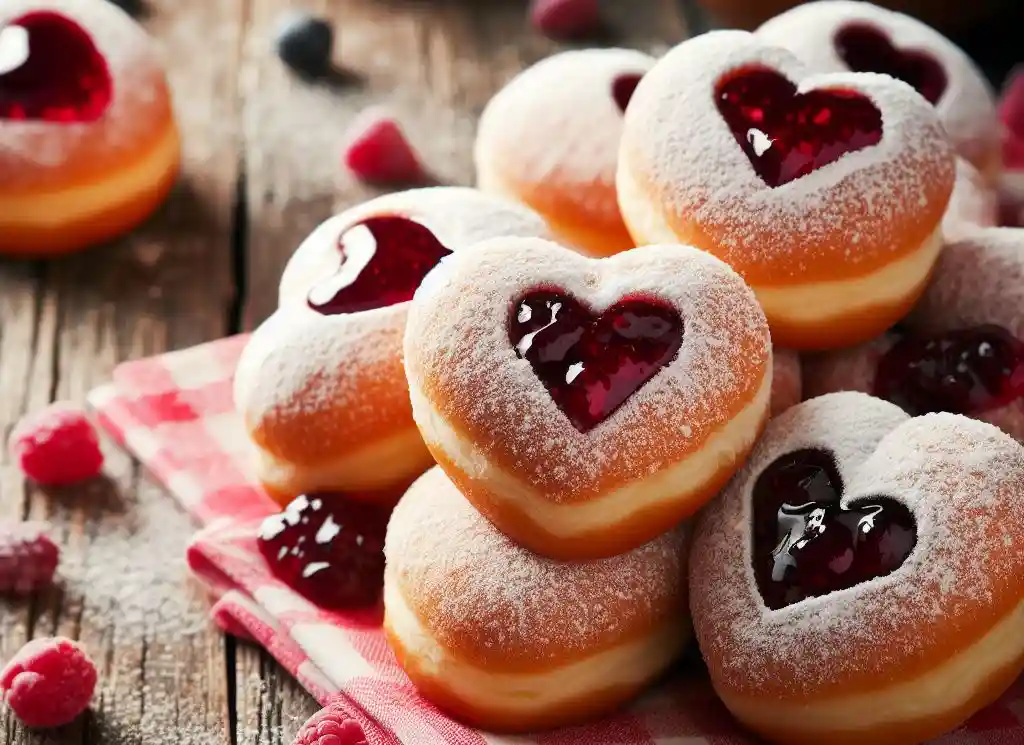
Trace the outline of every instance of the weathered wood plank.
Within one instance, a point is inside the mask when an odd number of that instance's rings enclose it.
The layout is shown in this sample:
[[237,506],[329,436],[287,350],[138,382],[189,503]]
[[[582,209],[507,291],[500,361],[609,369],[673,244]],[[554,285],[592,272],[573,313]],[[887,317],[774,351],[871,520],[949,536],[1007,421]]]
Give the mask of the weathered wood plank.
[[[244,0],[158,0],[150,4],[145,24],[165,46],[186,150],[183,180],[162,212],[134,235],[87,254],[45,264],[0,264],[0,418],[5,434],[22,413],[56,398],[81,400],[89,388],[106,380],[116,362],[223,336],[233,297],[231,244],[237,165],[237,71]],[[101,669],[101,681],[91,714],[73,725],[47,736],[25,732],[6,713],[0,714],[0,742],[10,745],[47,742],[113,745],[165,742],[209,745],[228,744],[227,664],[222,637],[206,621],[207,603],[188,578],[182,551],[194,527],[164,492],[144,479],[129,458],[112,450],[108,454],[109,483],[52,494],[24,487],[5,454],[0,462],[0,515],[47,518],[55,522],[63,548],[60,588],[38,599],[0,605],[0,657],[10,654],[30,636],[58,633],[80,638]]]

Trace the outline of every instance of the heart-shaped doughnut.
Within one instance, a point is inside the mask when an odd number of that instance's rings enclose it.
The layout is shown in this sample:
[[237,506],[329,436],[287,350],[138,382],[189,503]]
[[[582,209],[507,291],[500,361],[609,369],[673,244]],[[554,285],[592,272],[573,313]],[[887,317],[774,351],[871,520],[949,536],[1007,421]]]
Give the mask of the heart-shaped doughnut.
[[717,692],[735,716],[771,742],[806,745],[913,745],[948,731],[997,698],[1024,667],[1024,448],[991,425],[952,414],[934,414],[913,419],[890,403],[858,393],[837,393],[806,401],[772,421],[743,468],[697,521],[691,558],[691,607],[696,633]]
[[767,325],[752,293],[729,267],[703,251],[677,245],[638,248],[606,259],[590,259],[543,240],[501,239],[446,258],[425,280],[413,301],[405,338],[405,361],[415,419],[434,458],[472,503],[508,536],[535,552],[557,559],[598,558],[629,550],[662,533],[694,512],[725,483],[752,445],[768,412],[772,361]]
[[768,21],[755,32],[766,43],[786,48],[815,70],[822,72],[864,72],[883,73],[907,82],[932,104],[958,153],[978,169],[991,184],[1000,169],[1000,133],[993,92],[984,75],[966,53],[937,31],[913,17],[868,3],[843,0],[823,0],[802,4]]
[[401,345],[408,305],[422,279],[442,257],[488,238],[507,235],[544,236],[548,231],[540,217],[515,204],[467,188],[437,187],[388,195],[359,205],[325,221],[299,247],[282,273],[278,310],[255,331],[241,357],[235,379],[235,401],[258,453],[257,473],[267,490],[284,505],[298,494],[322,491],[372,491],[389,500],[432,463],[413,422],[401,358]]
[[0,253],[35,256],[63,253],[109,240],[137,226],[161,204],[177,178],[180,145],[162,61],[153,41],[135,21],[113,3],[90,0],[4,0],[0,5]]
[[869,343],[846,350],[807,357],[805,364],[806,393],[810,396],[841,390],[864,391],[895,403],[914,415],[942,411],[966,415],[994,424],[1019,440],[1024,440],[1024,264],[1024,228],[986,228],[965,232],[961,240],[946,244],[940,256],[931,283],[912,313],[895,329]]
[[730,264],[750,285],[764,308],[776,343],[798,349],[840,348],[872,338],[903,316],[923,289],[941,244],[941,222],[954,185],[955,158],[933,107],[905,83],[886,76],[864,73],[814,74],[785,49],[766,45],[750,33],[720,30],[696,37],[675,47],[641,80],[626,112],[617,183],[621,212],[637,243],[683,242],[706,250]]

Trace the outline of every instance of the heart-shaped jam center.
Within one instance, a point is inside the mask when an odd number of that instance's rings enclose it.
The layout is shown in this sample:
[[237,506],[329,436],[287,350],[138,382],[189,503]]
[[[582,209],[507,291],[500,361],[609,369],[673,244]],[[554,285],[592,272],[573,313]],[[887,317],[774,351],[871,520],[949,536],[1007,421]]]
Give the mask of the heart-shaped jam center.
[[96,121],[105,113],[113,97],[113,83],[107,63],[83,28],[67,17],[50,11],[38,11],[21,16],[0,28],[0,119],[62,123],[82,123]]
[[556,404],[577,430],[585,433],[607,418],[676,356],[683,339],[683,322],[676,310],[663,302],[639,297],[624,298],[600,314],[595,314],[562,291],[544,289],[528,293],[515,304],[510,322],[510,340],[519,356],[529,361],[535,373],[548,390]]
[[642,78],[642,74],[622,74],[613,80],[612,89],[612,95],[620,111],[624,113],[639,83]]
[[766,607],[779,609],[806,599],[845,589],[895,571],[908,557],[916,542],[916,525],[913,517],[905,506],[888,497],[876,497],[845,506],[841,505],[842,483],[832,455],[820,450],[804,449],[782,456],[769,465],[757,480],[753,493],[753,558],[755,578]]
[[750,67],[734,71],[720,81],[716,89],[716,102],[720,113],[761,179],[770,187],[777,187],[806,175],[816,169],[839,160],[843,155],[875,145],[882,140],[882,117],[877,108],[863,95],[849,90],[813,90],[798,94],[796,85],[776,71],[760,67]]
[[1001,326],[984,325],[927,337],[903,336],[881,359],[876,370],[874,394],[899,406],[914,416],[935,412],[944,412],[973,415],[1005,405],[1024,395],[1024,343]]
[[336,274],[314,287],[308,295],[308,304],[313,310],[326,315],[353,313],[397,304],[409,301],[428,272],[450,253],[427,227],[411,219],[395,216],[372,217],[346,230],[340,237],[338,246],[341,254],[341,264]]
[[257,540],[258,548],[275,576],[295,591],[324,608],[332,609],[372,605],[378,598],[382,589],[384,566],[383,546],[389,511],[374,504],[358,502],[339,494],[312,494],[298,497],[279,514],[267,518],[261,526]]
[[933,105],[938,103],[947,88],[947,77],[943,66],[931,55],[919,50],[906,50],[895,47],[887,35],[879,29],[867,24],[855,23],[842,26],[834,36],[834,45],[838,55],[849,69],[856,72],[871,72],[887,74],[908,83]]

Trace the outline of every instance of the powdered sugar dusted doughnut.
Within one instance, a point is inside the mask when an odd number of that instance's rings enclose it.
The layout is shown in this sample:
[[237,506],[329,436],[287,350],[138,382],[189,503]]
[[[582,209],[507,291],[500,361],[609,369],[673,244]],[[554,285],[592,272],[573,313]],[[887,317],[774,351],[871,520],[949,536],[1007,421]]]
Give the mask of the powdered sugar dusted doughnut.
[[602,560],[579,563],[558,562],[535,555],[502,534],[467,502],[439,468],[425,473],[402,498],[391,519],[386,539],[385,633],[401,664],[424,696],[461,719],[489,730],[529,730],[563,725],[605,713],[634,695],[673,663],[689,636],[686,588],[686,528],[677,528],[634,550]]
[[637,243],[682,242],[707,250],[733,266],[751,285],[765,309],[775,342],[795,349],[840,348],[874,337],[902,316],[921,292],[941,244],[940,224],[954,184],[955,160],[933,108],[906,84],[882,75],[846,73],[812,74],[785,49],[767,46],[745,31],[719,31],[698,36],[673,48],[641,81],[627,110],[618,172],[618,193],[623,216]]
[[563,559],[594,558],[621,553],[652,539],[694,512],[724,484],[751,446],[768,412],[772,361],[767,325],[752,293],[729,267],[703,251],[681,246],[643,247],[605,259],[587,259],[544,240],[502,239],[447,258],[423,283],[413,302],[405,337],[405,361],[415,419],[435,459],[472,503],[513,540],[542,555]]
[[254,333],[241,358],[235,380],[235,400],[259,454],[258,475],[271,493],[285,501],[300,493],[316,491],[383,490],[403,488],[432,462],[413,423],[401,357],[401,342],[409,302],[421,279],[444,256],[496,235],[545,235],[545,223],[529,210],[471,189],[440,187],[392,194],[366,202],[324,222],[300,246],[282,274],[279,309]]
[[991,227],[999,224],[999,198],[997,193],[975,168],[958,157],[955,184],[942,225],[942,231],[946,241],[957,240],[972,232],[978,227]]
[[904,745],[923,742],[952,729],[998,697],[1024,668],[1024,519],[1024,448],[993,426],[951,414],[935,414],[912,419],[891,404],[860,394],[843,392],[807,401],[772,421],[748,461],[720,497],[703,512],[696,528],[690,568],[691,607],[696,633],[718,694],[736,717],[763,736],[776,743]]
[[773,370],[771,400],[770,410],[773,417],[802,401],[802,375],[800,359],[797,353],[786,349],[774,348],[773,353]]
[[859,390],[887,398],[914,415],[940,410],[967,415],[998,426],[1011,435],[1024,441],[1024,276],[1024,229],[988,228],[966,233],[963,239],[946,245],[936,266],[933,280],[913,311],[896,330],[864,346],[807,359],[804,372],[807,396],[838,390]]
[[179,160],[179,141],[163,67],[151,38],[126,14],[113,4],[86,0],[5,0],[0,9],[0,252],[29,255],[64,253],[107,240],[136,226],[162,202],[176,178]]
[[624,49],[571,50],[550,56],[519,74],[489,102],[481,117],[475,148],[478,183],[482,189],[511,197],[539,211],[562,242],[593,255],[608,255],[635,246],[620,216],[615,190],[615,177],[623,113],[635,87],[655,59],[639,51]]
[[799,5],[762,25],[755,33],[767,43],[785,47],[814,69],[823,72],[853,71],[883,73],[907,81],[932,104],[958,153],[974,165],[990,183],[1000,170],[1000,135],[994,93],[981,71],[963,51],[940,33],[913,17],[867,3],[842,0],[823,0]]

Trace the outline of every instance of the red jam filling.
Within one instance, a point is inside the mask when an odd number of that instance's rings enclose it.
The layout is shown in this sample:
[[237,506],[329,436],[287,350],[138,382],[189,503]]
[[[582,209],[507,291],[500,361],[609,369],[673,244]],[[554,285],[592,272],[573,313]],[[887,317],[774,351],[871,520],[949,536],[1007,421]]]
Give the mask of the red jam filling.
[[612,95],[621,112],[625,113],[627,107],[636,89],[642,78],[641,74],[624,74],[619,76],[613,81],[612,88]]
[[299,496],[280,513],[266,519],[259,530],[258,547],[274,575],[298,593],[325,609],[357,608],[375,604],[382,590],[384,565],[383,546],[389,511],[373,504],[358,502],[339,494],[325,493]]
[[538,290],[529,293],[514,304],[510,321],[510,340],[519,356],[527,360],[558,406],[577,430],[585,433],[607,418],[676,356],[683,339],[683,321],[673,308],[662,302],[636,297],[624,298],[598,316],[565,293],[557,290]]
[[336,274],[313,288],[309,293],[308,304],[314,310],[325,315],[352,313],[408,302],[428,272],[450,253],[427,227],[411,219],[395,216],[369,218],[345,231],[339,239],[341,264]]
[[844,155],[880,143],[883,131],[881,114],[867,98],[857,92],[842,90],[815,90],[799,93],[793,83],[775,71],[758,66],[735,71],[721,80],[716,88],[716,101],[719,111],[758,174],[767,185],[774,188],[790,182],[839,159]]
[[839,29],[834,38],[835,51],[851,71],[883,73],[908,83],[933,105],[937,104],[947,88],[947,77],[944,68],[932,55],[916,50],[907,50],[896,48],[884,32],[868,24],[852,23]]
[[[50,11],[38,11],[21,16],[0,27],[0,45],[13,44],[14,34],[26,32],[28,40],[28,56],[20,65],[0,74],[0,119],[23,121],[33,120],[67,124],[93,122],[99,119],[107,109],[113,97],[113,81],[106,61],[83,28],[67,17]],[[0,52],[0,60],[6,56]]]
[[873,394],[896,404],[912,415],[940,412],[974,415],[1005,405],[1024,395],[1024,344],[1005,329],[995,325],[985,325],[923,338],[904,336],[882,357],[876,370]]
[[805,449],[782,456],[769,465],[757,480],[753,493],[753,558],[755,578],[766,606],[776,610],[809,598],[836,592],[893,572],[903,564],[916,544],[916,525],[913,517],[905,506],[888,497],[874,497],[841,507],[842,483],[832,456],[820,450]]

